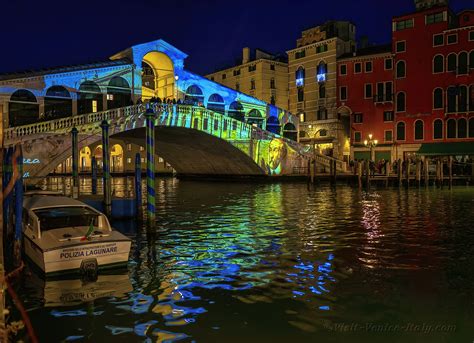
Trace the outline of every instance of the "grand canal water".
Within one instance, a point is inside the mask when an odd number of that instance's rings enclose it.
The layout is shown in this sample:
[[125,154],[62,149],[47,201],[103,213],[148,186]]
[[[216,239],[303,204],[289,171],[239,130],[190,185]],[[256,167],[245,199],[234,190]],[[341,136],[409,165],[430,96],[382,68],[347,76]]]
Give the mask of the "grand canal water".
[[[345,186],[334,188],[322,185],[310,190],[305,183],[262,184],[194,182],[166,178],[157,180],[157,229],[152,231],[138,225],[135,220],[113,222],[114,226],[134,239],[128,270],[112,275],[102,275],[96,283],[82,283],[78,280],[42,280],[34,273],[25,272],[21,284],[17,286],[41,342],[83,341],[88,342],[194,342],[473,342],[474,335],[474,188],[459,187],[452,190],[420,189],[374,189],[369,193]],[[122,194],[118,185],[116,194]]]

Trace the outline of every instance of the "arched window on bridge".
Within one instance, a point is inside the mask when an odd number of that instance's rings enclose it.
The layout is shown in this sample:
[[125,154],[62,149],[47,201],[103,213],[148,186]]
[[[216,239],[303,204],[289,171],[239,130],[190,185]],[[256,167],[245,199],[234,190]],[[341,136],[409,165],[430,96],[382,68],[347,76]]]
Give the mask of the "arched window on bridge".
[[111,172],[115,172],[115,173],[119,172],[123,172],[123,166],[124,168],[123,159],[123,149],[121,145],[120,144],[116,144],[111,147],[110,159],[111,163]]
[[45,111],[44,116],[46,120],[61,118],[67,117],[72,115],[72,100],[69,91],[65,87],[61,86],[53,86],[48,88],[44,100],[45,105],[43,110]]
[[280,123],[277,117],[273,116],[271,116],[267,118],[266,125],[266,130],[279,135],[281,134],[281,128]]
[[204,102],[204,96],[202,91],[201,88],[196,85],[192,85],[187,88],[185,96],[185,102],[190,104],[197,105]]
[[256,109],[252,109],[248,114],[246,120],[247,123],[251,125],[258,126],[258,127],[263,129],[265,120],[262,115],[260,111]]
[[209,98],[207,104],[207,108],[212,111],[223,114],[225,113],[225,106],[224,99],[218,94],[211,94]]
[[103,94],[102,94],[99,86],[95,82],[91,81],[86,81],[81,84],[79,88],[77,104],[78,110],[78,114],[84,114],[89,113],[98,112],[103,110]]
[[95,157],[98,170],[102,170],[103,166],[103,158],[102,145],[97,145],[95,149],[94,148],[94,152],[93,156]]
[[131,105],[131,90],[128,82],[122,77],[116,76],[111,79],[108,85],[107,90],[107,108],[111,109],[123,107]]
[[39,105],[36,98],[33,93],[25,89],[21,89],[16,91],[11,95],[9,105],[9,127],[18,126],[30,124],[37,122],[39,119]]
[[288,123],[284,125],[283,131],[283,135],[284,137],[292,140],[297,141],[297,131],[295,125],[291,123]]
[[234,101],[229,106],[228,116],[237,120],[244,122],[245,120],[244,110],[242,105],[240,102]]
[[81,148],[79,155],[80,171],[82,172],[91,170],[91,150],[88,146]]
[[153,69],[147,62],[143,61],[142,62],[142,86],[149,89],[149,90],[154,91],[155,89],[155,74]]

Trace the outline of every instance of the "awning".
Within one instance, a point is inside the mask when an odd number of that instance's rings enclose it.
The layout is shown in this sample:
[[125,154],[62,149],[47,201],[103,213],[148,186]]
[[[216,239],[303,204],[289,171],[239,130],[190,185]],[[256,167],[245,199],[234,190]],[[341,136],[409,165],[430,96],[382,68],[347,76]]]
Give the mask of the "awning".
[[474,155],[474,142],[456,142],[454,143],[440,143],[422,144],[421,148],[417,152],[418,155],[433,156],[445,156],[450,155],[457,156],[470,155]]

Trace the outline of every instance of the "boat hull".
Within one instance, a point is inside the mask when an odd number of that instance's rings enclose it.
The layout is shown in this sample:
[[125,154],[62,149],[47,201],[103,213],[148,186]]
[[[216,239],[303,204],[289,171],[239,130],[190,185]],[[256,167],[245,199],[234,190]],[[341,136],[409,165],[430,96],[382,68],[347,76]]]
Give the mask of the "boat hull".
[[76,245],[63,246],[44,250],[34,242],[27,238],[25,241],[25,252],[29,259],[41,269],[45,274],[64,272],[74,272],[79,271],[84,261],[96,260],[98,268],[105,268],[118,266],[126,264],[128,261],[131,244],[131,240],[113,240],[81,243]]

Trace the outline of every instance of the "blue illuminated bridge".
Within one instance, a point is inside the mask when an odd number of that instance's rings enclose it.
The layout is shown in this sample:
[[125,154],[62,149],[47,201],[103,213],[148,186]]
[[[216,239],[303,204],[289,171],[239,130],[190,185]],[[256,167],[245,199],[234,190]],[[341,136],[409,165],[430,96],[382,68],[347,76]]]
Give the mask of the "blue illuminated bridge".
[[[255,176],[280,176],[298,174],[307,169],[309,159],[314,158],[320,167],[329,170],[329,166],[334,160],[339,171],[345,168],[344,162],[319,154],[296,142],[299,123],[297,117],[283,110],[247,95],[228,88],[184,69],[185,54],[162,40],[158,40],[129,48],[111,57],[110,61],[100,63],[17,74],[0,75],[0,99],[9,99],[2,105],[9,127],[5,132],[5,146],[22,143],[24,158],[32,162],[24,166],[25,174],[33,178],[45,177],[72,154],[71,130],[75,127],[79,132],[79,149],[101,141],[101,124],[105,119],[110,125],[110,136],[143,146],[145,142],[145,107],[142,103],[151,100],[150,105],[155,115],[155,129],[156,153],[163,158],[181,175]],[[181,104],[163,104],[152,100],[163,100],[179,99]]]

